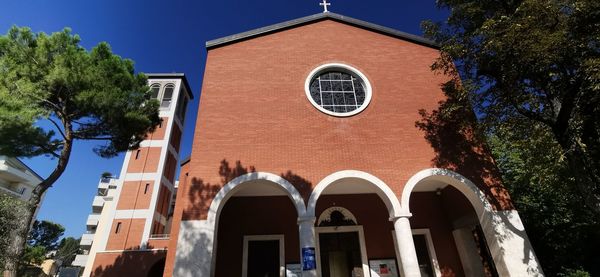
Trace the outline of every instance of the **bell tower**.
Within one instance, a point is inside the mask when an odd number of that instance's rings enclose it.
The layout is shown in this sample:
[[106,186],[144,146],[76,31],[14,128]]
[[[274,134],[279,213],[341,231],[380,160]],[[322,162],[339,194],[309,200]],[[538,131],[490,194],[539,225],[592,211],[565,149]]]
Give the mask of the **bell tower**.
[[[93,241],[84,276],[88,276],[94,272],[115,265],[118,258],[123,256],[140,255],[135,259],[151,265],[165,257],[169,239],[172,216],[172,203],[176,194],[175,174],[179,160],[180,146],[187,106],[193,96],[184,74],[170,73],[168,74],[147,74],[150,97],[160,101],[159,115],[162,120],[153,133],[148,134],[146,140],[142,141],[138,149],[126,152],[114,197],[105,204],[110,207],[104,207]],[[130,265],[132,272],[136,272],[135,265]]]

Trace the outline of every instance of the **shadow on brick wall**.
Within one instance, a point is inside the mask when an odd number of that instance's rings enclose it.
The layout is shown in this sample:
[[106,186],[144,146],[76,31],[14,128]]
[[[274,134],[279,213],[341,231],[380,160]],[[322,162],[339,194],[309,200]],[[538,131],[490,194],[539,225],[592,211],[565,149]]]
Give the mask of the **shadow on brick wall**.
[[99,253],[96,257],[96,262],[99,259],[107,259],[106,265],[96,267],[92,270],[91,277],[108,277],[117,276],[140,277],[158,277],[163,276],[163,270],[164,272],[166,251],[139,251],[130,249],[117,254],[113,262],[113,257],[104,255],[109,255],[112,253]]
[[414,124],[425,133],[425,138],[436,152],[432,163],[435,167],[448,169],[459,173],[475,183],[487,195],[490,202],[496,209],[512,209],[513,207],[507,192],[501,184],[500,174],[492,157],[490,151],[486,148],[484,138],[480,136],[475,128],[476,119],[472,108],[456,97],[457,93],[453,82],[443,84],[442,88],[448,98],[439,102],[438,108],[432,111],[419,110],[421,119]]

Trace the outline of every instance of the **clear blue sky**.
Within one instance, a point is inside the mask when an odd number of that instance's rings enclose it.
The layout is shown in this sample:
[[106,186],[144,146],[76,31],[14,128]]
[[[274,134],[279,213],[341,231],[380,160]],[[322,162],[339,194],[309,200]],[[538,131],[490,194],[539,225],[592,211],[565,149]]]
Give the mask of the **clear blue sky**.
[[[104,0],[100,1],[64,0],[3,0],[0,6],[0,32],[5,33],[12,25],[29,26],[35,31],[50,33],[69,27],[81,37],[83,46],[89,49],[102,41],[108,41],[115,53],[135,61],[137,72],[185,72],[196,98],[188,111],[182,148],[182,158],[190,154],[206,54],[204,43],[209,40],[321,12],[318,0],[265,0],[259,1],[237,0],[169,0]],[[68,168],[62,176],[48,192],[43,202],[38,218],[61,223],[66,229],[65,235],[79,237],[85,230],[86,219],[91,210],[91,203],[96,191],[100,174],[105,171],[119,174],[124,155],[111,159],[103,159],[95,155],[91,150],[94,144],[87,142],[77,142]],[[345,0],[330,0],[332,12],[341,14],[421,36],[420,21],[427,19],[442,21],[448,13],[435,8],[434,0],[424,1],[420,0],[406,1],[391,0],[369,1]],[[44,178],[52,171],[56,161],[43,158],[23,160]]]

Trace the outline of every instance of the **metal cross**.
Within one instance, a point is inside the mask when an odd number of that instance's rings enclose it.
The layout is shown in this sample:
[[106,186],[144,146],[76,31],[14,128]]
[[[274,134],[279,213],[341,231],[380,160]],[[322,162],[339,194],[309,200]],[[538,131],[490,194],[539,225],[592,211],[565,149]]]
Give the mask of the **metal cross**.
[[328,3],[327,0],[323,0],[323,2],[318,5],[323,6],[324,10],[323,12],[325,13],[329,12],[328,10],[328,6],[332,5],[330,4],[332,3]]

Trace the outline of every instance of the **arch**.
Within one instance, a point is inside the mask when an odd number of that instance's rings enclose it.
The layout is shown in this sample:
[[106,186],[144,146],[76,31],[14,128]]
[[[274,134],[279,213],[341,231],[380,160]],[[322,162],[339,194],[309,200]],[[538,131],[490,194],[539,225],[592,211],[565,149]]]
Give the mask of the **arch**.
[[355,170],[345,170],[336,172],[324,178],[314,189],[308,202],[306,213],[307,217],[315,218],[315,214],[316,204],[318,199],[325,189],[333,183],[339,180],[351,178],[355,178],[364,180],[373,187],[386,206],[389,212],[390,218],[395,218],[403,215],[400,203],[394,192],[380,179],[368,173]]
[[214,276],[216,268],[217,244],[218,243],[217,238],[219,219],[220,214],[228,199],[234,195],[238,191],[246,186],[251,185],[250,181],[261,180],[269,181],[269,183],[275,188],[284,191],[292,201],[297,212],[299,218],[305,216],[306,212],[306,208],[302,197],[295,187],[281,176],[265,172],[252,172],[236,177],[219,190],[211,202],[208,212],[206,223],[212,237],[212,241],[210,249],[206,249],[210,257],[210,269],[203,273],[208,276],[207,272],[210,272],[210,276]]
[[410,178],[404,187],[401,198],[401,206],[404,213],[410,213],[410,208],[409,204],[410,200],[410,196],[417,184],[426,179],[431,180],[436,180],[451,185],[462,193],[469,201],[475,210],[480,220],[483,218],[486,213],[494,212],[492,206],[486,197],[485,193],[478,188],[473,182],[460,174],[450,170],[438,168],[430,168],[419,172]]
[[410,196],[415,187],[424,180],[432,180],[439,181],[452,186],[461,192],[468,200],[476,213],[498,272],[500,276],[521,276],[525,271],[530,276],[543,276],[543,272],[532,248],[522,222],[516,210],[495,210],[486,197],[485,193],[481,190],[471,181],[462,175],[450,170],[437,168],[430,168],[419,172],[409,179],[404,188],[401,198],[401,203],[404,213],[410,213],[409,207]]
[[283,178],[281,176],[265,172],[252,172],[235,178],[225,185],[217,194],[213,199],[209,208],[207,218],[208,223],[212,225],[215,224],[222,209],[227,200],[242,188],[246,186],[249,181],[258,180],[263,180],[270,181],[275,188],[282,190],[287,193],[287,195],[292,201],[295,207],[299,217],[303,217],[307,211],[302,197],[298,191],[293,185]]
[[149,89],[150,97],[150,98],[154,99],[158,99],[159,98],[159,94],[161,86],[159,83],[154,83],[150,85],[150,91]]

